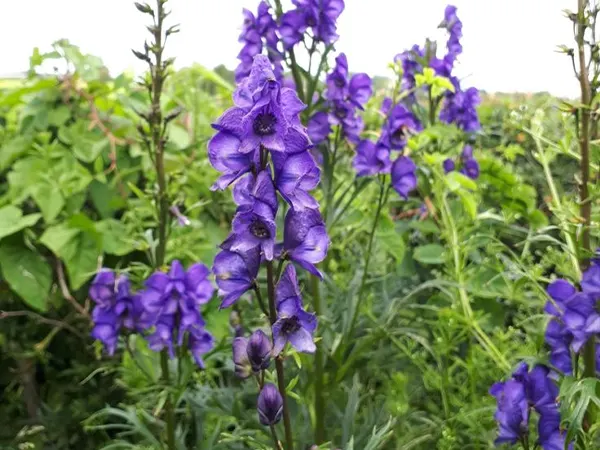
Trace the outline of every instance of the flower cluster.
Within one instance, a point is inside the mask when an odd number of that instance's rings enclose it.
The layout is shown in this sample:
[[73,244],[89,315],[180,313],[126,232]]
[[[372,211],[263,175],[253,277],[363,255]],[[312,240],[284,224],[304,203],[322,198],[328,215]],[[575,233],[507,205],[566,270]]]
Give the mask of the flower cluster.
[[278,48],[279,37],[277,33],[277,24],[271,12],[268,4],[264,0],[259,3],[256,17],[250,10],[243,9],[244,20],[242,31],[239,37],[239,41],[243,43],[243,47],[238,56],[240,63],[235,70],[235,80],[239,81],[248,76],[251,69],[254,57],[262,52],[265,47],[270,61],[274,65],[276,77],[280,80],[283,76],[283,69],[282,62],[284,58],[282,53]]
[[332,131],[331,126],[339,126],[343,136],[347,138],[350,142],[357,143],[364,127],[364,123],[357,110],[362,110],[372,94],[371,78],[366,73],[359,73],[349,77],[347,57],[344,53],[340,53],[335,60],[336,64],[331,72],[327,75],[325,95],[326,100],[325,111],[320,111],[314,114],[309,121],[308,128],[309,137],[314,144],[322,143]]
[[282,15],[281,20],[280,32],[285,50],[292,49],[295,45],[303,40],[309,29],[310,29],[313,41],[328,44],[332,44],[338,39],[337,28],[337,20],[343,11],[345,6],[343,0],[291,0],[296,8],[287,12]]
[[[401,197],[407,200],[409,193],[417,187],[416,166],[409,156],[403,154],[410,136],[422,130],[422,125],[419,121],[406,106],[400,103],[393,105],[391,99],[387,98],[383,100],[382,112],[386,117],[379,140],[375,144],[370,140],[362,140],[356,148],[356,154],[353,161],[353,166],[357,172],[357,176],[370,176],[380,174],[391,173],[392,185]],[[392,150],[401,152],[400,156],[392,163],[391,159]]]
[[[309,150],[312,146],[305,128],[300,124],[299,114],[305,107],[294,90],[284,87],[277,80],[266,56],[256,55],[249,77],[239,83],[234,95],[234,106],[225,112],[213,126],[218,131],[208,144],[209,159],[214,167],[222,173],[213,188],[222,189],[235,182],[232,196],[238,208],[232,222],[232,232],[221,245],[213,266],[222,308],[233,306],[248,290],[254,290],[262,303],[257,277],[262,264],[270,265],[272,278],[272,260],[290,261],[318,276],[322,276],[315,266],[325,258],[330,243],[317,201],[308,193],[319,183],[320,171]],[[313,334],[316,327],[316,316],[304,311],[294,265],[288,263],[274,288],[273,309],[271,339],[261,330],[255,331],[248,340],[241,335],[233,341],[233,357],[236,373],[243,378],[267,369],[272,358],[277,356],[288,342],[299,352],[314,352]],[[259,416],[263,424],[274,424],[281,418],[281,396],[274,386],[265,383],[258,400]],[[290,206],[284,218],[283,242],[276,243],[277,231],[278,195]]]
[[186,272],[180,262],[176,260],[171,263],[170,273],[156,272],[145,281],[145,288],[136,294],[131,294],[128,278],[122,275],[117,279],[114,272],[105,269],[99,272],[91,284],[90,295],[97,305],[93,313],[94,326],[92,336],[103,342],[109,354],[114,353],[121,328],[124,327],[147,333],[147,339],[152,350],[157,351],[167,348],[170,356],[174,358],[174,345],[182,346],[185,342],[198,366],[203,367],[202,355],[213,348],[213,338],[204,327],[205,323],[200,312],[200,306],[208,302],[212,296],[214,289],[208,277],[210,273],[209,269],[201,263],[193,264]]
[[92,318],[94,325],[91,336],[103,343],[109,355],[113,355],[116,349],[120,332],[123,327],[132,330],[136,328],[141,311],[141,305],[138,297],[131,293],[129,280],[126,275],[117,276],[113,271],[104,268],[95,277],[90,287],[89,294],[96,305],[92,312]]
[[[547,291],[550,298],[545,307],[545,312],[552,317],[547,326],[545,334],[545,339],[550,348],[550,362],[565,374],[573,373],[571,351],[579,353],[587,341],[600,333],[600,313],[598,309],[600,302],[600,263],[599,259],[593,259],[590,268],[584,272],[581,282],[581,291],[567,281],[562,279],[556,280],[548,286]],[[596,370],[600,373],[600,344],[596,353]]]
[[[463,149],[460,160],[461,167],[460,172],[466,176],[474,180],[478,178],[480,172],[478,163],[473,155],[473,149],[470,145],[466,145]],[[448,158],[443,162],[443,166],[445,173],[453,172],[456,168],[456,162],[452,159]]]
[[494,416],[498,424],[499,432],[495,444],[509,443],[513,444],[526,439],[529,429],[530,413],[532,409],[539,415],[538,426],[538,445],[545,450],[563,449],[565,444],[565,437],[560,427],[560,417],[557,400],[558,394],[558,389],[551,377],[549,369],[542,365],[536,365],[530,372],[527,363],[522,363],[508,381],[496,383],[490,388],[490,394],[496,398],[497,404],[497,409]]

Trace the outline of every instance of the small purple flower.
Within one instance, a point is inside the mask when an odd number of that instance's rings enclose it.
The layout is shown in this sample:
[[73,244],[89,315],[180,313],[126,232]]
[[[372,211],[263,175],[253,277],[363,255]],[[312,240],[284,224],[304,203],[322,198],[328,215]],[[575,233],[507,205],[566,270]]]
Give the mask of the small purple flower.
[[383,173],[389,173],[391,167],[390,154],[390,149],[379,142],[375,143],[369,140],[362,140],[356,148],[356,154],[353,161],[353,165],[359,177],[364,176],[370,176]]
[[448,94],[439,115],[441,121],[449,124],[453,123],[466,132],[475,132],[481,128],[476,108],[480,101],[478,90],[475,88],[470,88],[464,91],[459,88],[455,92]]
[[423,129],[422,125],[414,115],[402,104],[397,104],[391,111],[384,127],[381,139],[391,150],[403,150],[406,145],[410,135]]
[[446,173],[446,174],[455,170],[455,163],[452,159],[448,158],[449,159],[445,159],[443,163],[444,173]]
[[205,366],[202,356],[214,348],[214,339],[212,335],[202,327],[198,326],[190,330],[188,341],[188,347],[192,355],[195,362],[200,368],[204,368]]
[[119,333],[118,317],[111,308],[95,307],[92,313],[92,320],[94,324],[91,334],[92,337],[102,342],[107,353],[112,356],[116,350]]
[[90,287],[89,294],[92,299],[98,305],[107,308],[111,306],[114,300],[116,276],[112,270],[106,269],[101,269],[92,282]]
[[470,160],[467,160],[463,163],[463,167],[460,172],[465,175],[469,178],[474,180],[478,178],[479,176],[480,171],[478,162],[474,159],[468,159]]
[[235,374],[240,378],[244,379],[249,377],[252,373],[252,368],[248,356],[247,347],[248,349],[248,339],[244,337],[236,337],[233,341],[232,345],[233,353],[233,359],[235,370]]
[[258,246],[268,261],[273,260],[276,232],[275,215],[268,204],[261,202],[257,202],[249,208],[241,208],[233,219],[233,232],[230,247],[233,252],[246,252]]
[[392,181],[392,186],[400,196],[407,200],[409,193],[417,187],[416,166],[410,157],[404,156],[399,156],[393,164],[391,169]]
[[587,293],[593,295],[600,296],[600,261],[596,258],[592,258],[590,267],[583,273],[581,283],[582,290]]
[[565,305],[565,310],[562,319],[567,329],[572,333],[573,337],[572,347],[575,352],[579,352],[585,343],[596,334],[600,332],[600,314],[598,310],[598,297],[582,293],[578,293],[569,298]]
[[[277,297],[277,321],[272,325],[273,337],[273,355],[279,355],[288,341],[299,352],[313,353],[316,349],[312,336],[316,328],[317,323],[317,319],[315,315],[306,312],[302,307],[302,300],[300,296],[293,296],[281,299],[279,295]],[[277,293],[298,291],[296,273],[293,265],[289,264],[286,268],[277,286]]]
[[345,100],[348,94],[348,64],[346,55],[344,53],[340,53],[335,60],[336,64],[333,70],[327,75],[326,82],[327,89],[326,90],[326,98],[330,100]]
[[260,423],[266,426],[271,426],[276,424],[281,420],[283,412],[283,399],[276,386],[270,383],[266,383],[263,387],[258,398],[257,407]]
[[178,207],[179,206],[174,205],[170,207],[170,209],[171,213],[176,217],[178,225],[182,227],[191,225],[190,219],[181,213]]
[[227,240],[221,245],[222,251],[216,255],[213,266],[213,270],[218,288],[218,295],[223,298],[219,309],[228,307],[235,303],[245,292],[254,287],[256,278],[260,267],[260,250],[258,246],[245,252],[236,252],[231,250],[229,245],[231,241]]
[[509,380],[509,381],[497,383],[492,386],[489,393],[496,398],[497,404],[497,409],[494,417],[498,423],[499,429],[498,437],[495,441],[496,445],[507,443],[514,444],[526,434],[528,429],[529,415],[529,411],[527,399],[525,395],[525,387],[523,383],[515,380]]
[[332,131],[329,121],[327,113],[321,111],[314,114],[309,120],[307,130],[308,128],[308,135],[313,144],[317,145],[322,142],[326,140],[329,135]]
[[174,358],[175,356],[173,338],[173,331],[175,324],[175,314],[170,315],[161,315],[154,325],[154,332],[147,337],[148,344],[150,349],[156,352],[161,352],[165,347],[168,351],[170,358]]
[[247,346],[247,354],[251,367],[254,372],[258,372],[267,368],[270,362],[272,348],[271,341],[262,330],[256,330],[249,338]]
[[314,275],[322,278],[322,275],[314,265],[324,260],[330,243],[326,228],[319,210],[315,209],[308,209],[298,210],[290,209],[286,215],[285,221],[284,234],[283,249],[288,258],[295,262]]
[[253,207],[257,203],[262,203],[267,205],[272,211],[275,216],[278,208],[278,201],[271,175],[269,170],[262,170],[256,177],[252,174],[248,174],[235,185],[233,191],[233,198],[236,204],[240,207],[237,211],[244,211]]

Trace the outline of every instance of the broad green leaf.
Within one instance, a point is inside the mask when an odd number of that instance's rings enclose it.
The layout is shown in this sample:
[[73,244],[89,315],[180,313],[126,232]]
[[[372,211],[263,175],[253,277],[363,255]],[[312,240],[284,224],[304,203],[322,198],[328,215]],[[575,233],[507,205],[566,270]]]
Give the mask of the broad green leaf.
[[0,208],[0,239],[7,236],[15,233],[21,230],[32,226],[41,218],[41,214],[36,213],[24,216],[22,215],[22,211],[18,208],[12,205],[9,205],[4,207]]
[[477,216],[477,203],[475,198],[471,192],[464,190],[460,190],[456,192],[460,198],[464,208],[471,218],[471,219],[475,219]]
[[424,264],[443,264],[445,260],[444,257],[445,248],[438,244],[429,244],[415,248],[413,256],[414,259]]
[[104,151],[109,149],[109,141],[103,134],[96,130],[90,130],[88,124],[83,121],[79,121],[67,128],[60,128],[59,135],[62,141],[71,146],[74,154],[78,159],[84,162],[91,163]]
[[79,230],[71,228],[66,223],[62,223],[55,226],[48,228],[43,234],[40,239],[40,242],[48,248],[55,254],[61,258],[66,254],[72,251],[71,248],[75,239],[80,232]]
[[38,206],[46,223],[52,222],[60,213],[65,205],[65,201],[58,186],[45,183],[41,183],[31,187],[31,196]]
[[477,191],[477,185],[474,180],[457,171],[447,173],[445,179],[447,184],[450,190],[453,192],[457,191],[460,187],[473,191]]
[[52,272],[51,268],[45,259],[36,252],[21,244],[9,243],[5,240],[0,246],[0,267],[2,270],[2,274],[11,289],[21,297],[28,305],[40,311],[45,311],[47,308],[47,301],[52,282]]
[[70,285],[72,289],[77,290],[96,273],[99,258],[102,254],[101,249],[99,246],[98,240],[89,234],[81,231],[75,239],[76,243],[63,258],[66,265],[69,278]]
[[4,143],[0,148],[0,171],[1,171],[7,168],[16,160],[25,154],[31,147],[33,141],[32,137],[20,135]]
[[386,215],[381,217],[376,233],[377,240],[381,242],[386,250],[397,262],[401,262],[403,260],[405,252],[405,244],[401,234],[397,232],[394,223],[390,217]]
[[135,242],[129,235],[127,227],[122,223],[113,219],[109,219],[96,223],[96,228],[102,235],[103,251],[106,253],[121,256],[128,254],[135,249]]

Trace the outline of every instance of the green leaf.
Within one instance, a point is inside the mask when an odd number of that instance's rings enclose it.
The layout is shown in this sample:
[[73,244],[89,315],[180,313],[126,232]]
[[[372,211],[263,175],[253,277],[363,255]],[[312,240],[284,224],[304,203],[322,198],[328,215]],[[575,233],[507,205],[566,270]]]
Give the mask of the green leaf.
[[97,229],[102,235],[103,249],[105,253],[121,256],[125,255],[131,252],[135,249],[135,242],[129,235],[127,227],[119,221],[112,219],[107,219],[96,224]]
[[471,218],[471,219],[475,219],[477,216],[477,203],[475,198],[470,191],[460,190],[456,192],[460,198],[464,208]]
[[416,260],[424,264],[444,264],[444,254],[445,248],[438,244],[429,244],[415,248],[413,257]]
[[63,142],[72,146],[73,152],[76,158],[84,162],[91,163],[105,150],[109,148],[110,144],[108,139],[101,133],[94,130],[90,130],[87,123],[83,121],[79,121],[70,127],[66,128],[61,128],[59,132],[59,136]]
[[0,209],[0,239],[15,233],[25,228],[33,226],[42,216],[38,213],[23,216],[22,211],[18,208],[12,205],[8,205]]
[[58,186],[49,184],[44,182],[31,187],[31,196],[40,209],[45,222],[48,223],[52,222],[59,214],[65,205],[65,201]]
[[397,232],[393,220],[388,216],[382,216],[379,223],[376,234],[377,239],[382,243],[386,251],[394,258],[396,262],[400,262],[403,260],[405,253],[405,244],[401,234]]
[[21,244],[9,243],[5,241],[0,246],[0,266],[3,276],[10,287],[17,294],[30,306],[40,311],[46,311],[49,293],[52,283],[52,271],[46,260],[42,256]]
[[7,168],[16,160],[25,154],[30,149],[33,142],[32,137],[20,135],[5,143],[0,149],[0,171],[1,171]]
[[40,239],[40,242],[52,251],[53,253],[62,258],[69,251],[68,249],[74,244],[72,244],[76,237],[80,232],[79,230],[68,227],[64,222],[55,226],[48,228],[43,234]]
[[461,187],[473,191],[477,191],[477,185],[473,180],[461,173],[457,171],[447,173],[444,179],[445,179],[447,185],[452,192],[456,191]]

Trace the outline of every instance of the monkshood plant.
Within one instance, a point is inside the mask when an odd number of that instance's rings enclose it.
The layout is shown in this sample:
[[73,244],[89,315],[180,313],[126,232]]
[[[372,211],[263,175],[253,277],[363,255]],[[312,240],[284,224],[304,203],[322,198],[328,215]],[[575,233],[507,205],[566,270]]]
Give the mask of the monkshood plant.
[[[152,24],[148,27],[152,40],[144,45],[143,51],[133,51],[135,56],[149,65],[149,73],[139,84],[147,92],[148,110],[138,112],[140,121],[138,127],[141,143],[151,161],[156,183],[151,190],[150,202],[155,208],[155,229],[145,230],[144,237],[149,243],[148,259],[151,268],[142,265],[119,270],[105,269],[100,270],[91,284],[89,296],[96,303],[92,313],[93,329],[91,335],[103,344],[107,354],[112,355],[119,349],[124,349],[150,384],[158,384],[161,390],[157,395],[159,400],[162,422],[145,417],[148,427],[132,427],[135,433],[141,433],[147,443],[173,450],[181,447],[184,416],[176,412],[191,371],[189,358],[200,368],[204,368],[203,356],[214,347],[214,338],[206,329],[200,308],[212,298],[214,289],[208,267],[201,263],[192,264],[186,269],[178,259],[167,261],[167,243],[172,225],[185,226],[190,223],[169,198],[169,181],[165,168],[165,150],[168,140],[168,126],[182,110],[164,111],[161,101],[165,81],[169,75],[173,60],[165,57],[164,50],[168,37],[178,32],[177,26],[165,27],[165,20],[169,14],[166,9],[167,0],[157,0],[155,6],[136,3],[136,9],[152,18]],[[159,353],[160,381],[155,375],[153,364],[144,360],[143,347]],[[105,416],[128,417],[128,412],[110,408],[97,414],[92,420]],[[136,274],[141,287],[138,291],[132,289],[128,273]],[[149,429],[157,426],[161,433],[153,437]],[[136,337],[145,338],[146,344],[140,344]],[[114,425],[127,431],[127,425]]]

